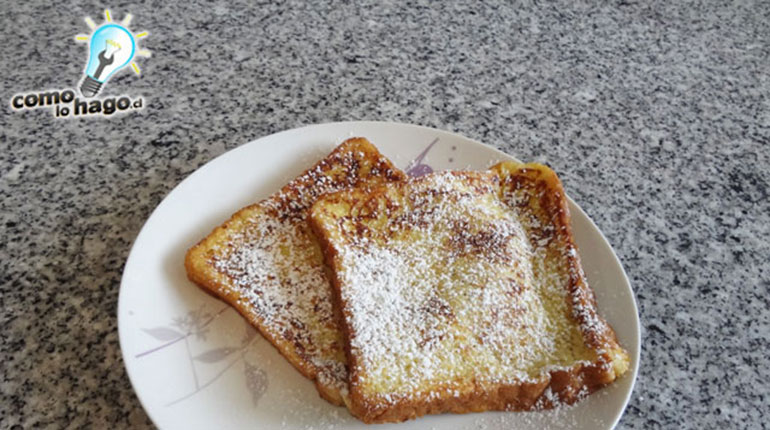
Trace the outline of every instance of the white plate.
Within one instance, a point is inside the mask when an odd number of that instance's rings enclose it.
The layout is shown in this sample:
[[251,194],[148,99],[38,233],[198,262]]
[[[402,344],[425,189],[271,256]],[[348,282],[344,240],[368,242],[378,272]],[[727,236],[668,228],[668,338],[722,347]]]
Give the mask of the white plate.
[[[151,419],[160,429],[347,429],[370,428],[351,417],[343,408],[335,407],[320,399],[312,383],[299,374],[231,308],[206,294],[186,279],[183,263],[185,251],[241,207],[266,197],[332,150],[334,146],[350,136],[365,136],[398,166],[424,172],[431,169],[485,169],[496,161],[514,159],[506,154],[456,134],[411,125],[373,122],[345,122],[310,126],[270,135],[239,147],[204,165],[176,187],[157,207],[137,237],[124,270],[118,307],[119,335],[124,361],[135,391]],[[599,307],[632,357],[632,370],[619,381],[573,407],[557,411],[528,413],[486,413],[430,416],[400,424],[375,426],[379,429],[458,429],[613,428],[620,417],[631,394],[638,368],[640,338],[638,314],[632,290],[621,265],[603,235],[579,207],[570,201],[573,227],[585,271],[598,299]]]

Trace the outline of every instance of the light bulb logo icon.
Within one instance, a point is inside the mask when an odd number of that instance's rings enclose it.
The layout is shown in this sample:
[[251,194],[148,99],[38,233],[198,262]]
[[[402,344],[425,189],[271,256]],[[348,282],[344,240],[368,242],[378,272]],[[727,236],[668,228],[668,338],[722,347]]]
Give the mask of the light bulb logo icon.
[[110,11],[105,9],[105,23],[98,27],[90,17],[85,18],[86,23],[94,32],[89,36],[80,35],[76,36],[76,41],[89,41],[89,55],[87,64],[84,72],[85,76],[80,86],[80,91],[84,97],[93,97],[101,91],[105,83],[118,71],[130,64],[135,73],[140,74],[139,66],[132,61],[136,55],[150,57],[150,52],[146,50],[138,50],[137,45],[137,39],[147,36],[147,31],[135,35],[127,29],[132,17],[129,13],[120,24],[112,22]]
[[122,26],[114,24],[108,24],[100,27],[91,37],[89,59],[85,71],[85,77],[80,87],[81,94],[86,97],[93,97],[98,93],[105,82],[116,72],[129,64],[135,53],[136,45],[132,34]]

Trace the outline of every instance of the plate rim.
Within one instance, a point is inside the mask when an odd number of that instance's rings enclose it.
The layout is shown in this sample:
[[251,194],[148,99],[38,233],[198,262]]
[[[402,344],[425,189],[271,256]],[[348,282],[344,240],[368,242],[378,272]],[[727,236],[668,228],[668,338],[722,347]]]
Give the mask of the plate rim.
[[[485,150],[491,150],[499,157],[521,162],[519,159],[499,149],[458,133],[421,125],[392,121],[339,121],[305,125],[265,135],[241,144],[214,157],[190,173],[164,196],[147,217],[133,240],[130,250],[126,258],[121,276],[116,313],[116,321],[121,358],[133,392],[150,420],[157,428],[162,429],[158,421],[137,389],[137,375],[133,374],[128,365],[128,357],[122,334],[121,317],[125,302],[123,293],[127,270],[131,267],[130,263],[137,250],[137,243],[146,232],[149,223],[173,193],[182,188],[191,181],[193,177],[213,168],[212,166],[221,162],[226,156],[230,157],[249,146],[258,144],[260,141],[309,130],[314,128],[361,127],[369,126],[411,128],[460,139],[474,146],[481,147]],[[634,321],[637,347],[632,359],[631,374],[627,376],[632,379],[621,408],[616,411],[615,417],[609,428],[614,429],[624,414],[636,387],[640,363],[642,344],[641,321],[636,295],[622,262],[607,238],[591,217],[569,196],[565,194],[571,211],[576,211],[586,219],[591,227],[598,233],[603,247],[608,248],[616,266],[620,268],[620,272],[629,292],[634,310]]]

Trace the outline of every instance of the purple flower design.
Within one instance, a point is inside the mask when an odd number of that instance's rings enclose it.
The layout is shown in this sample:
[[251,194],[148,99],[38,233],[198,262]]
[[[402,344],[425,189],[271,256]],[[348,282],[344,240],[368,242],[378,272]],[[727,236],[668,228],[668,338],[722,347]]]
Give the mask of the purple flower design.
[[405,170],[408,175],[415,177],[417,177],[432,173],[434,171],[432,167],[427,164],[423,163],[423,161],[432,147],[439,141],[439,138],[435,138],[417,157],[408,164]]

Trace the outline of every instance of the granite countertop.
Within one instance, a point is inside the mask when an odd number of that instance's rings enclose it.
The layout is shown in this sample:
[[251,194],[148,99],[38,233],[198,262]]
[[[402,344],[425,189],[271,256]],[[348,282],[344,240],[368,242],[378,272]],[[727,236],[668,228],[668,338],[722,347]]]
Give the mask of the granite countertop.
[[12,95],[78,85],[87,52],[73,37],[89,31],[82,17],[102,18],[100,5],[50,4],[36,0],[4,4],[0,13],[2,97],[5,101],[0,127],[0,428],[151,428],[125,373],[118,343],[116,312],[121,272],[134,238],[154,207],[187,175],[219,154],[261,136],[302,125],[342,120],[377,120],[407,122],[455,131],[527,160],[547,161],[562,176],[568,191],[604,232],[627,270],[639,302],[643,341],[640,372],[635,391],[618,428],[768,428],[770,372],[770,205],[767,200],[770,177],[770,6],[762,2],[620,2],[600,7],[571,2],[500,5],[372,2],[366,5],[251,4],[232,2],[139,5],[111,4],[115,17],[134,14],[133,28],[151,31],[141,43],[153,56],[139,61],[142,77],[125,70],[107,83],[104,94],[144,95],[145,109],[107,118],[56,119],[49,109],[12,111]]

